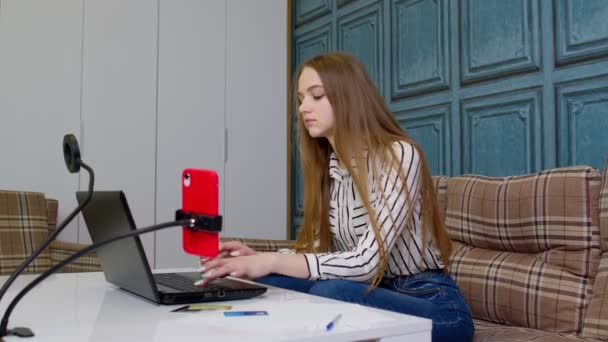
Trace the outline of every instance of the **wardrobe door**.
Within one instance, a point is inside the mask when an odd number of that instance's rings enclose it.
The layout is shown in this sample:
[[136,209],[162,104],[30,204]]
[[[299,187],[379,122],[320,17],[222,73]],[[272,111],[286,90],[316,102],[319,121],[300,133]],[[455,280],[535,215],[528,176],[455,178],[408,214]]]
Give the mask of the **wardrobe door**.
[[[84,4],[82,74],[82,131],[81,149],[86,162],[95,169],[95,190],[124,190],[138,228],[148,226],[155,222],[156,112],[157,29],[158,25],[157,1],[141,0],[126,1],[116,0],[87,0]],[[154,234],[145,234],[141,238],[149,260],[153,266],[154,250]],[[85,226],[81,223],[79,242],[90,243],[90,237]],[[88,177],[81,171],[80,189],[86,191]]]
[[[161,0],[159,6],[158,92],[158,124],[156,146],[157,158],[153,168],[156,172],[156,192],[151,198],[156,200],[156,223],[173,220],[175,210],[181,208],[181,171],[185,168],[202,168],[215,170],[219,175],[220,213],[225,209],[223,188],[225,183],[224,162],[226,45],[226,6],[223,0],[198,1],[193,0]],[[198,258],[184,253],[182,247],[182,228],[173,228],[156,232],[156,268],[198,266]]]
[[228,21],[226,40],[227,45],[226,68],[226,136],[227,146],[225,173],[225,228],[222,236],[282,239],[286,238],[287,186],[287,106],[287,46],[288,34],[286,17],[287,13],[287,1],[265,0],[248,1],[226,0]]
[[[58,220],[63,220],[77,205],[74,194],[78,187],[79,180],[77,175],[68,172],[63,159],[62,142],[64,134],[72,133],[80,137],[80,99],[82,32],[82,0],[58,0],[54,1],[38,0],[2,0],[0,6],[0,155],[2,159],[0,170],[0,190],[10,190],[43,192],[47,198],[57,199],[59,203]],[[75,219],[58,237],[62,240],[77,242],[78,238],[78,227]]]

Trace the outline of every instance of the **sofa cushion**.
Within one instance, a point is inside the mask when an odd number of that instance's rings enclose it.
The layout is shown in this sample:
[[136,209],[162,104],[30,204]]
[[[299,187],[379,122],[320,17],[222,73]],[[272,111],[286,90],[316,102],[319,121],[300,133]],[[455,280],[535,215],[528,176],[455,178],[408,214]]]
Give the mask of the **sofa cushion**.
[[[40,193],[28,192],[0,191],[0,274],[10,274],[48,237],[47,204],[44,195]],[[48,247],[23,271],[27,273],[38,273],[50,267],[50,253]]]
[[[51,263],[55,265],[71,256],[75,253],[89,246],[88,245],[70,242],[55,240],[50,244],[50,255]],[[71,262],[59,270],[59,272],[94,272],[101,271],[101,265],[96,253],[93,251]]]
[[550,264],[539,254],[515,253],[478,248],[453,241],[454,250],[450,267],[450,272],[457,282],[468,302],[474,317],[502,324],[539,329],[552,332],[574,333],[579,330],[591,288],[590,280],[586,277],[577,276],[564,268]]
[[600,194],[599,215],[600,226],[601,240],[601,247],[604,252],[608,252],[608,161],[607,159],[603,174],[602,185]]
[[453,177],[448,182],[447,195],[446,226],[455,246],[450,270],[469,301],[474,317],[497,323],[514,325],[548,331],[577,333],[581,330],[586,307],[590,301],[592,283],[599,261],[600,251],[598,212],[598,201],[600,186],[599,171],[589,167],[570,167],[549,170],[536,174],[503,178],[472,176]]
[[506,326],[479,320],[474,320],[475,326],[475,331],[474,342],[485,342],[508,341],[523,341],[546,342],[565,342],[588,341],[588,340],[569,335],[549,332],[527,328]]
[[608,253],[604,253],[601,259],[597,274],[595,278],[593,289],[593,294],[587,311],[587,315],[584,321],[582,335],[587,338],[594,338],[608,341]]
[[594,283],[592,297],[587,312],[582,333],[584,337],[608,340],[608,160],[604,169],[600,197],[600,228],[603,253]]

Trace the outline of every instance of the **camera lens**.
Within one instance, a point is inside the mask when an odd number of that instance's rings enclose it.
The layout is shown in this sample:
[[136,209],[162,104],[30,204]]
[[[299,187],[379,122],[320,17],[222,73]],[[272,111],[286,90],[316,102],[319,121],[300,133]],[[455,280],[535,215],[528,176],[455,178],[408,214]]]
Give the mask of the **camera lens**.
[[191,183],[191,178],[189,173],[185,173],[183,177],[183,184],[185,187],[189,187]]

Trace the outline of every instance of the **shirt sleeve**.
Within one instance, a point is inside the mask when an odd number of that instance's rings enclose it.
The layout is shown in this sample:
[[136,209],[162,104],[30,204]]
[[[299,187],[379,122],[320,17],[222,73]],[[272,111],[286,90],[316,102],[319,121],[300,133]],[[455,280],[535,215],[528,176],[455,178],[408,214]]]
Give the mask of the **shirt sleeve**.
[[[393,145],[396,157],[400,159],[400,164],[405,177],[406,187],[394,168],[390,170],[381,170],[381,178],[378,186],[381,193],[378,197],[378,202],[372,214],[376,217],[384,238],[383,248],[386,254],[389,254],[406,225],[405,219],[410,208],[418,199],[420,195],[420,176],[421,172],[419,154],[412,145],[402,142],[398,142]],[[373,278],[379,265],[379,252],[373,229],[370,221],[363,236],[359,240],[357,245],[353,250],[347,251],[316,254],[312,253],[304,253],[310,275],[309,280],[328,279],[345,279],[360,282],[370,282]],[[410,194],[410,201],[406,201],[406,192]]]

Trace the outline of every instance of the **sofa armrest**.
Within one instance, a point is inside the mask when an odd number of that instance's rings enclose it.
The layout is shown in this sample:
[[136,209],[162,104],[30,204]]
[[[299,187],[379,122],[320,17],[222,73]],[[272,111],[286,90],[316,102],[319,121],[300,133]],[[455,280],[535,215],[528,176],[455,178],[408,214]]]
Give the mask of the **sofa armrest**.
[[58,209],[58,201],[55,199],[47,198],[46,201],[47,217],[47,221],[49,233],[50,234],[55,230],[57,225]]
[[236,238],[228,237],[223,237],[220,239],[222,242],[231,241],[237,241],[259,252],[275,252],[281,249],[292,249],[295,244],[296,240],[282,240],[260,239]]
[[[50,244],[51,256],[51,264],[54,265],[66,259],[70,256],[88,246],[86,245],[77,243],[55,240]],[[65,266],[59,272],[92,272],[101,271],[99,260],[95,252],[92,252],[79,258]]]

